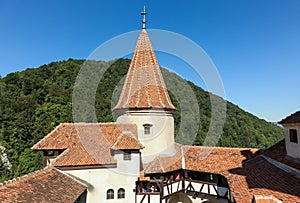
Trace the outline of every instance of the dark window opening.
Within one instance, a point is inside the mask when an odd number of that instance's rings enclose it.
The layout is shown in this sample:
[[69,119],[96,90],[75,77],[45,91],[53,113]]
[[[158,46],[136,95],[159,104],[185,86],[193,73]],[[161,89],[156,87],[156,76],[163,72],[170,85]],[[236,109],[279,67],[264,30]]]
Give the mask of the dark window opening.
[[54,156],[54,151],[53,150],[49,150],[45,153],[48,153],[45,155],[50,156]]
[[144,134],[146,135],[150,135],[151,132],[150,129],[152,126],[151,124],[145,124],[143,125],[144,127]]
[[125,197],[125,189],[121,188],[118,190],[118,199],[126,198]]
[[107,189],[107,199],[114,199],[114,190],[113,189],[109,189],[108,191]]
[[74,203],[86,203],[86,201],[87,191],[86,191],[78,197],[75,201]]
[[297,132],[297,130],[295,129],[290,129],[289,132],[290,138],[290,142],[297,143],[298,143]]
[[124,150],[123,159],[124,160],[131,160],[131,152],[125,152]]
[[43,155],[46,156],[57,156],[61,154],[64,150],[45,150]]

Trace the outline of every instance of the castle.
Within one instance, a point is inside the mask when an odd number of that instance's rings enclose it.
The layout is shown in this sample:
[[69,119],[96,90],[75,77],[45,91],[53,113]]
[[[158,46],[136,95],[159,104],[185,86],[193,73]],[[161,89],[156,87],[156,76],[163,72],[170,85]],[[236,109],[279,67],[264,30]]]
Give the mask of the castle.
[[[45,168],[22,177],[3,183],[0,189],[0,202],[54,202],[77,203],[114,202],[123,203],[127,202],[146,203],[230,203],[238,202],[242,203],[251,202],[300,202],[300,112],[291,115],[279,122],[285,127],[285,140],[263,151],[258,149],[244,148],[229,148],[180,145],[174,141],[174,120],[173,115],[176,110],[170,99],[153,49],[145,25],[146,21],[144,17],[143,27],[139,35],[132,59],[119,100],[113,111],[117,118],[115,123],[62,123],[46,136],[32,147],[33,150],[43,151]],[[208,148],[212,151],[206,158],[200,158],[199,154]]]

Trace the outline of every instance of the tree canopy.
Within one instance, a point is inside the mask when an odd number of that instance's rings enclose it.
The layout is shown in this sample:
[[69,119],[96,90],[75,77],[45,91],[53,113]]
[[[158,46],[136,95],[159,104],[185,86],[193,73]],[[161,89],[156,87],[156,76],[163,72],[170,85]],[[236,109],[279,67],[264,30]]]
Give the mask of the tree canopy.
[[[81,67],[85,61],[70,59],[66,61],[55,62],[36,68],[31,68],[21,72],[12,73],[0,79],[0,144],[6,148],[6,152],[13,168],[9,171],[0,160],[0,182],[15,177],[34,171],[42,167],[42,154],[37,152],[32,152],[29,148],[45,136],[59,124],[66,122],[73,122],[72,111],[72,95],[76,78]],[[243,147],[264,148],[269,147],[283,138],[283,129],[271,123],[261,119],[241,109],[237,106],[227,101],[227,111],[225,123],[221,137],[216,146],[229,147]],[[111,109],[120,92],[120,88],[128,69],[130,63],[130,59],[119,59],[112,62],[93,61],[89,61],[90,65],[100,68],[108,68],[105,72],[99,83],[95,97],[95,106],[97,122],[110,122],[114,121]],[[185,81],[181,78],[165,69],[162,72],[166,82],[168,89],[176,89],[177,81],[182,81],[188,84],[196,97],[199,110],[200,125],[195,138],[189,136],[189,126],[186,126],[185,135],[176,136],[176,141],[183,144],[201,145],[206,137],[211,119],[211,109],[210,96],[214,96],[221,101],[222,99],[205,91],[199,87],[190,82]],[[174,116],[175,120],[175,136],[179,132],[180,122],[184,112],[182,114],[180,103],[189,101],[179,101],[170,90],[170,97],[177,110]],[[193,117],[187,115],[186,120],[193,120]]]

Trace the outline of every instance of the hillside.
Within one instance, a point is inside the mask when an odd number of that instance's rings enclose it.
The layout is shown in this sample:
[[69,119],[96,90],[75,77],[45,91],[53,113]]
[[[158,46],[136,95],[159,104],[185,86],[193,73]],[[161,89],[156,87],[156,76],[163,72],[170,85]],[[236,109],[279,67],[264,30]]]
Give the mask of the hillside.
[[[4,180],[31,172],[41,167],[41,160],[42,154],[30,151],[30,147],[50,132],[55,127],[60,123],[65,122],[73,122],[72,113],[72,103],[73,85],[83,62],[85,61],[69,59],[68,61],[55,62],[33,69],[28,69],[24,71],[10,74],[5,77],[0,79],[0,122],[1,126],[0,135],[0,145],[4,146],[12,167],[9,171],[0,160],[0,182]],[[218,143],[218,146],[236,147],[248,147],[265,148],[270,146],[283,138],[283,132],[282,128],[258,118],[244,111],[234,104],[227,102],[227,114],[223,133]],[[94,65],[100,68],[109,67],[100,82],[97,90],[95,104],[96,114],[98,122],[106,122],[113,121],[113,117],[111,113],[112,101],[116,102],[120,88],[115,89],[126,73],[130,63],[129,59],[120,59],[113,62],[103,62],[89,61],[90,65]],[[195,95],[199,105],[200,126],[196,137],[189,135],[189,126],[185,126],[186,131],[185,135],[180,134],[180,120],[181,116],[179,103],[189,101],[177,101],[171,91],[170,93],[171,99],[178,110],[175,115],[176,133],[176,140],[181,143],[188,144],[201,145],[207,133],[210,122],[210,102],[209,93],[189,82],[188,83]],[[175,74],[163,69],[163,73],[168,89],[178,89],[172,80],[186,82]],[[192,120],[188,115],[185,119]]]

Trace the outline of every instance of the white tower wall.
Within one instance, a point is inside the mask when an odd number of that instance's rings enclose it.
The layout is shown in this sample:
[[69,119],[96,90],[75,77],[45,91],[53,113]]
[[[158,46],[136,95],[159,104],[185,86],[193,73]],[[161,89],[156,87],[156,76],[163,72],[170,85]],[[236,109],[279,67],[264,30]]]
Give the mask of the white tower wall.
[[[124,113],[117,118],[117,123],[129,123],[137,125],[138,133],[138,138],[145,148],[141,150],[142,160],[146,163],[152,161],[155,156],[160,155],[165,156],[174,155],[175,151],[174,142],[174,120],[172,112],[165,111],[161,110],[141,110],[133,111],[131,110]],[[150,126],[150,134],[145,134],[145,126]]]

